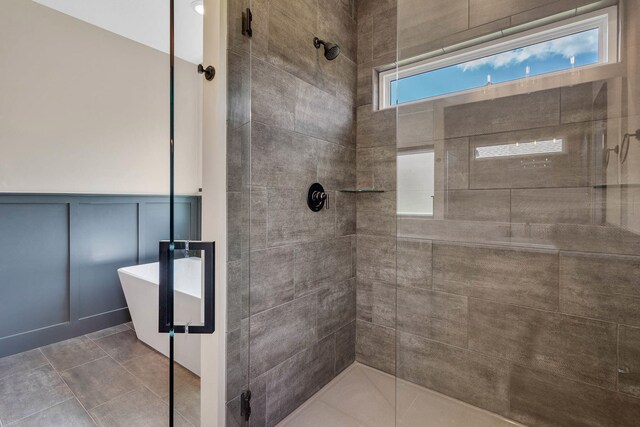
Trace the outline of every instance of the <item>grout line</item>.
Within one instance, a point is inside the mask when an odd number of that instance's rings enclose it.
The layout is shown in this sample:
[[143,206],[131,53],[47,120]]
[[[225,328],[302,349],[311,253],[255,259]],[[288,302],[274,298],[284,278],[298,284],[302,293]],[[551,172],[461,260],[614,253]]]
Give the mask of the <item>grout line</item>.
[[75,392],[73,391],[69,385],[64,379],[59,371],[55,368],[51,362],[42,351],[41,352],[45,358],[49,362],[60,379],[65,385],[70,392],[80,405],[88,416],[89,416],[95,425],[99,425],[84,405],[77,396]]
[[109,355],[105,353],[106,354],[102,356],[93,360],[85,362],[76,366],[66,369],[62,371],[58,371],[54,366],[54,370],[55,370],[62,373],[66,372],[70,370],[78,368],[105,358],[109,357]]
[[584,381],[584,380],[555,373],[546,368],[537,366],[526,365],[516,361],[507,358],[486,353],[468,348],[464,348],[459,346],[425,337],[404,331],[398,331],[398,332],[406,335],[410,335],[424,341],[435,343],[456,349],[462,351],[467,352],[475,356],[479,356],[493,359],[507,363],[511,367],[519,367],[534,372],[539,372],[544,374],[590,387],[594,387],[611,393],[617,393],[617,390],[609,388],[596,384]]
[[[47,407],[35,412],[25,416],[6,425],[9,427],[18,423],[28,418],[41,413],[57,406],[67,402],[75,399],[75,397],[71,397],[69,398],[51,405]],[[0,426],[2,426],[1,420],[0,422]]]

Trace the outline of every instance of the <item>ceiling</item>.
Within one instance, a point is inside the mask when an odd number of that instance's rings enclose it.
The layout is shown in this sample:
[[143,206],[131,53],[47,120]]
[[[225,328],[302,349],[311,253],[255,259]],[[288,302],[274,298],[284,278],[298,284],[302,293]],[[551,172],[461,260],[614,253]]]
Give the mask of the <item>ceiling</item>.
[[[32,0],[42,5],[63,13],[101,28],[163,52],[169,53],[169,1],[149,0]],[[193,0],[175,0],[175,42],[176,56],[187,61],[197,64],[202,63],[203,49],[203,17],[195,12],[191,5]]]

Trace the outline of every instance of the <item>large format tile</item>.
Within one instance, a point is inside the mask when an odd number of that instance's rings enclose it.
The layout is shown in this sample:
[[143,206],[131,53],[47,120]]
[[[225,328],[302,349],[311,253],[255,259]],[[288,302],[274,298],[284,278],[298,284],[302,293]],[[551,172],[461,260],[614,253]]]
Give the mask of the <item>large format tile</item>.
[[502,361],[465,350],[404,333],[399,332],[398,347],[398,377],[412,382],[498,414],[506,414],[509,407],[509,389],[510,367]]
[[273,426],[283,419],[332,379],[334,375],[335,353],[335,341],[331,335],[295,355],[267,373],[266,386],[266,396],[267,426]]
[[232,331],[240,328],[241,321],[249,316],[249,254],[246,254],[243,260],[231,262],[227,263],[227,330]]
[[550,372],[557,376],[573,379],[614,390],[616,386],[617,328],[615,324],[565,315],[478,300],[471,298],[469,302],[469,348],[495,358],[511,361],[519,365]]
[[126,370],[133,375],[144,384],[147,388],[160,397],[164,397],[168,395],[168,372],[169,362],[168,358],[157,352],[154,352],[148,355],[133,359],[123,364]]
[[74,397],[72,393],[57,372],[48,364],[24,373],[15,374],[0,381],[0,424],[7,425]]
[[396,286],[392,283],[371,279],[361,278],[357,280],[356,306],[357,318],[372,323],[376,325],[394,328],[396,324]]
[[79,427],[92,427],[96,425],[93,420],[78,401],[73,398],[37,413],[11,425],[11,427],[46,427],[50,426]]
[[469,189],[469,138],[459,138],[442,141],[438,141],[434,144],[435,164],[435,187],[436,191],[440,191],[460,189]]
[[48,362],[39,349],[36,349],[2,358],[0,358],[0,379],[13,375],[30,371],[34,369],[48,364]]
[[141,383],[139,382],[121,366],[108,356],[60,373],[62,377],[72,391],[85,408],[88,410],[141,387]]
[[254,122],[251,129],[251,181],[253,186],[261,186],[290,188],[303,185],[316,180],[317,172],[319,141],[301,134]]
[[510,427],[523,426],[505,418],[433,391],[412,385],[399,380],[399,387],[405,386],[415,390],[415,398],[407,410],[397,412],[397,427],[429,427],[433,426],[442,427]]
[[430,51],[425,49],[425,45],[432,41],[467,29],[469,22],[469,7],[468,0],[455,0],[448,2],[447,7],[443,7],[437,2],[427,2],[419,0],[398,0],[398,48],[401,53],[400,59],[406,59],[419,54],[423,54]]
[[529,249],[514,247],[482,246],[436,243],[433,247],[433,287],[438,290],[462,295],[537,308],[557,309],[558,301],[558,256],[556,251]]
[[559,125],[560,109],[560,90],[553,89],[522,95],[512,96],[493,100],[462,104],[445,108],[444,115],[445,139],[476,135],[484,135],[494,133]]
[[250,270],[250,310],[251,314],[255,314],[265,310],[292,300],[294,296],[294,251],[292,247],[283,247],[281,248],[272,248],[265,250],[252,252],[250,256],[251,269]]
[[396,271],[396,241],[395,237],[358,235],[357,242],[357,271],[358,279],[371,279],[381,281],[388,283],[395,283]]
[[97,345],[105,351],[118,362],[122,363],[137,357],[143,356],[153,352],[153,350],[137,338],[135,331],[130,330],[107,336],[95,341]]
[[618,364],[618,390],[635,396],[640,398],[640,328],[637,328],[621,325],[619,327],[619,351]]
[[250,329],[250,345],[252,350],[250,357],[251,378],[255,378],[312,344],[316,339],[316,325],[317,295],[313,294],[255,315],[251,316]]
[[[199,427],[201,423],[201,385],[200,378],[191,372],[185,369],[176,362],[174,362],[176,372],[175,377],[175,388],[174,392],[175,410],[194,426]],[[163,400],[168,404],[168,397]]]
[[522,367],[514,366],[512,370],[510,385],[510,408],[509,417],[521,422],[526,425],[551,425],[567,427],[589,426],[596,427],[629,427],[636,426],[640,417],[640,400],[629,396],[545,373],[530,370]]
[[357,330],[356,335],[356,359],[360,362],[364,364],[383,371],[393,375],[396,371],[395,350],[395,340],[396,334],[394,329],[378,326],[365,321],[357,320],[356,323]]
[[317,332],[317,337],[322,338],[353,322],[356,316],[356,298],[355,279],[351,279],[346,281],[333,281],[326,284],[322,288],[318,293]]
[[356,139],[358,148],[385,146],[395,146],[396,138],[396,112],[393,108],[374,112],[371,105],[364,105],[357,108],[357,135]]
[[[276,67],[253,57],[251,64],[251,117],[252,123],[262,123],[288,130],[293,130],[295,125],[295,106],[297,89],[299,81]],[[230,98],[236,98],[235,94]]]
[[366,426],[393,426],[395,419],[395,402],[390,403],[365,373],[365,368],[360,366],[355,366],[350,369],[348,373],[333,384],[332,385],[330,391],[323,393],[319,396],[320,400],[341,411],[349,414]]
[[300,412],[289,417],[277,426],[280,427],[324,427],[329,426],[352,427],[365,427],[366,425],[361,423],[356,419],[346,413],[336,409],[320,400],[314,400]]
[[491,222],[465,221],[442,220],[426,218],[407,218],[400,217],[398,220],[398,236],[446,241],[463,242],[491,242],[510,241],[510,223]]
[[364,234],[384,236],[394,236],[396,232],[396,218],[397,214],[396,207],[396,191],[386,191],[383,193],[375,193],[357,194],[357,199],[356,228],[358,234]]
[[295,131],[327,141],[339,144],[346,147],[354,148],[353,131],[355,117],[353,107],[326,92],[309,84],[301,83],[297,91],[295,114]]
[[640,277],[640,257],[570,252],[561,252],[560,257],[560,311],[569,314],[640,326],[640,286],[638,286],[638,277]]
[[551,0],[470,0],[469,4],[470,8],[470,25],[475,26],[484,24],[506,16],[515,15],[536,7],[542,6],[555,2]]
[[227,332],[226,337],[226,383],[227,397],[239,396],[246,387],[249,381],[248,376],[248,370],[249,344],[248,340],[249,330],[248,318],[243,324],[241,328],[236,330]]
[[354,321],[339,329],[335,334],[335,338],[336,342],[335,347],[336,355],[335,368],[335,372],[339,373],[352,364],[355,360],[356,330],[356,322]]
[[[169,414],[169,409],[167,405],[147,390],[141,389],[123,395],[107,403],[94,408],[90,412],[100,427],[159,426],[168,426]],[[176,414],[174,420],[176,426],[187,427],[191,425],[179,414]]]
[[[307,198],[308,188],[292,189],[286,189],[268,188],[267,193],[267,245],[271,247],[323,239],[335,235],[335,209],[323,209],[318,212],[314,212],[309,209],[306,202]],[[329,191],[329,198],[333,199],[333,193]]]
[[397,8],[394,8],[374,14],[372,17],[374,30],[372,34],[372,42],[374,47],[373,52],[373,61],[378,65],[391,65],[397,58],[397,29],[398,25],[397,12]]
[[434,291],[410,287],[400,286],[397,291],[397,330],[430,339],[465,348],[467,347],[467,338],[468,306],[467,297]]
[[330,78],[332,67],[336,65],[327,61],[320,62],[322,53],[313,49],[312,41],[317,28],[317,15],[318,7],[316,2],[311,0],[303,0],[296,2],[279,0],[270,3],[269,7],[268,30],[268,48],[267,61],[282,70],[291,74],[310,85],[315,85],[328,91],[332,91],[335,87]]
[[[327,7],[319,7],[319,30],[324,36],[325,40],[331,40],[336,43],[341,47],[341,55],[339,58],[345,57],[355,62],[356,56],[356,46],[357,38],[354,30],[357,24],[352,13],[351,3],[346,7],[336,3],[345,2],[345,0],[340,1],[332,0],[328,0]],[[346,0],[346,3],[350,3],[350,0]]]
[[516,240],[520,239],[535,244],[550,245],[564,251],[590,252],[603,254],[640,255],[640,234],[631,231],[617,226],[586,225],[572,224],[519,224],[511,223],[512,237]]
[[227,191],[243,192],[249,190],[251,166],[250,162],[251,148],[251,131],[252,127],[251,123],[247,123],[236,129],[227,128]]
[[[327,190],[337,190],[349,188],[354,188],[356,183],[356,151],[352,148],[348,148],[338,144],[317,140],[316,141],[318,155],[317,168],[317,179],[323,186]],[[292,182],[297,179],[291,177]]]
[[336,192],[334,204],[336,212],[336,236],[356,235],[357,217],[357,195],[352,193]]
[[400,238],[397,239],[397,281],[398,285],[410,286],[421,288],[430,288],[432,284],[432,242],[428,240]]
[[327,281],[342,282],[347,280],[352,277],[352,258],[351,237],[343,237],[341,238],[324,240],[302,244],[295,247],[294,251],[295,257],[295,265],[294,269],[295,279],[295,287],[296,297],[302,296],[318,289],[318,283]]
[[444,218],[450,220],[482,221],[503,222],[510,222],[510,206],[511,196],[509,190],[449,190],[442,195],[445,205]]
[[51,363],[56,370],[61,371],[101,358],[107,354],[101,349],[89,338],[89,337],[83,336],[49,345],[41,349],[43,353]]
[[511,221],[515,223],[545,223],[550,224],[559,223],[588,224],[592,222],[592,189],[587,187],[581,188],[526,189],[514,189],[511,193]]

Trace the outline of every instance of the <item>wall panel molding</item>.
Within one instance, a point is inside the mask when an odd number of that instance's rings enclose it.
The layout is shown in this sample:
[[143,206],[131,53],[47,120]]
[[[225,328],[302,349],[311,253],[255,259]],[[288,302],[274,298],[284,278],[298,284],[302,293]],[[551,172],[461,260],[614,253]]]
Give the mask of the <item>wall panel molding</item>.
[[[0,357],[10,355],[126,322],[130,317],[117,275],[117,268],[138,263],[157,262],[157,241],[168,238],[169,202],[166,196],[121,195],[33,194],[6,194],[0,194],[0,232],[5,243],[0,263]],[[176,235],[178,239],[200,239],[201,196],[176,196]]]

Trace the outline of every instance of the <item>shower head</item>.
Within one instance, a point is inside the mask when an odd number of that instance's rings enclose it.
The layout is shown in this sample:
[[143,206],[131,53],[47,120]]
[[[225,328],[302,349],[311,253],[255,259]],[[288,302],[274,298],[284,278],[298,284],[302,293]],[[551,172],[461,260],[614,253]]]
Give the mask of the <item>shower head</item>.
[[340,52],[340,48],[338,45],[328,42],[322,40],[315,36],[314,41],[314,45],[316,49],[320,49],[321,46],[324,46],[324,55],[327,60],[331,61],[335,59],[339,56]]

